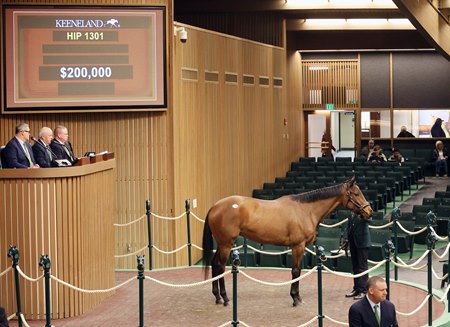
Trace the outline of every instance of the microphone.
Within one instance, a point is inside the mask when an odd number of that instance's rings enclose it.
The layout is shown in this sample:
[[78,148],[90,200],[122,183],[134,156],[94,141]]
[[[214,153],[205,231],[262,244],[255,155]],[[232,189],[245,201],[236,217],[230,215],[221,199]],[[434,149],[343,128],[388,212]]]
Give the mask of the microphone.
[[[48,149],[51,153],[53,157],[54,158],[58,158],[57,157],[54,153],[49,145],[47,146],[46,146],[41,142],[33,136],[30,136],[31,139],[36,143],[43,147],[47,150]],[[56,159],[52,159],[54,160]]]

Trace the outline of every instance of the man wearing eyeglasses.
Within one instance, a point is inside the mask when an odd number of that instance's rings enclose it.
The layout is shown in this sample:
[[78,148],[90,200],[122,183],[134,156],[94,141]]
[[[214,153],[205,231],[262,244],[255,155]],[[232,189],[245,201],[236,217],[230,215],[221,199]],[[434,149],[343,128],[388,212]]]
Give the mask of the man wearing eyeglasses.
[[56,126],[54,133],[54,138],[50,144],[51,149],[56,156],[56,159],[61,160],[67,160],[71,165],[75,164],[79,159],[74,155],[72,146],[70,142],[68,141],[69,137],[68,131],[67,127],[63,126]]
[[4,168],[39,168],[39,166],[36,162],[33,153],[31,145],[29,143],[31,132],[28,124],[24,123],[19,123],[21,124],[16,125],[15,136],[10,140],[2,151],[2,164]]

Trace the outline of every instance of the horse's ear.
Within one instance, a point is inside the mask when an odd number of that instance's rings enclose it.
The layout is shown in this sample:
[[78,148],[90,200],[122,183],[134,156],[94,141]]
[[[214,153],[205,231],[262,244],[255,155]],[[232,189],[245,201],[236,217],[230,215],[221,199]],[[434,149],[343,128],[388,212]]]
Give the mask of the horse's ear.
[[352,187],[355,182],[356,178],[354,174],[353,176],[348,182],[348,186],[351,187]]

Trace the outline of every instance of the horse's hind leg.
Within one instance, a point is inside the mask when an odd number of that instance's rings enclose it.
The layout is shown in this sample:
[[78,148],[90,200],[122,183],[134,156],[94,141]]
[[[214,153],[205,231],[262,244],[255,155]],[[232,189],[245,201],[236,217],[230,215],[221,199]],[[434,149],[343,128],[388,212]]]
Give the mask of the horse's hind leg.
[[[220,274],[219,271],[220,266],[218,262],[218,252],[216,252],[213,258],[211,263],[212,269],[212,276],[213,278]],[[218,304],[222,303],[221,298],[219,294],[219,284],[218,280],[216,280],[212,282],[212,292],[216,299],[216,304]]]
[[[292,268],[291,272],[292,276],[292,279],[295,279],[299,277],[301,273],[301,262],[303,257],[304,251],[304,246],[298,246],[292,248]],[[302,302],[302,300],[299,293],[299,281],[295,282],[291,284],[290,294],[293,300],[293,306],[296,306]]]
[[[231,247],[219,247],[216,253],[215,258],[215,262],[216,276],[220,275],[225,272],[225,268],[227,260],[228,260]],[[218,282],[220,289],[220,296],[218,294],[217,281],[213,285],[213,292],[216,297],[216,303],[221,303],[220,298],[222,296],[224,306],[228,306],[229,300],[226,291],[224,276],[218,280]],[[216,287],[214,290],[214,285]]]

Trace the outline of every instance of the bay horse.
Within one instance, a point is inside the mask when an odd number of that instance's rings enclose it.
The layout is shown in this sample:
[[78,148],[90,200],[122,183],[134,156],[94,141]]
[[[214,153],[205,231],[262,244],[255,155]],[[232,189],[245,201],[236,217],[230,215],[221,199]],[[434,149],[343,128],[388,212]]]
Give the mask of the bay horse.
[[[241,196],[231,196],[220,200],[210,208],[206,218],[203,233],[203,259],[206,280],[208,272],[208,267],[211,263],[213,277],[220,275],[225,271],[225,266],[236,238],[240,235],[259,243],[283,246],[289,246],[292,250],[292,279],[298,278],[301,273],[301,263],[306,246],[315,241],[317,228],[322,219],[341,205],[368,220],[372,215],[372,209],[357,185],[354,177],[340,184],[319,189],[304,193],[284,196],[274,200],[263,200]],[[212,282],[212,292],[216,299],[216,304],[222,303],[226,306],[229,301],[226,291],[224,277]],[[302,301],[299,292],[299,280],[291,284],[290,294],[293,299],[293,306],[297,306]],[[213,236],[217,244],[217,250],[213,257]]]

